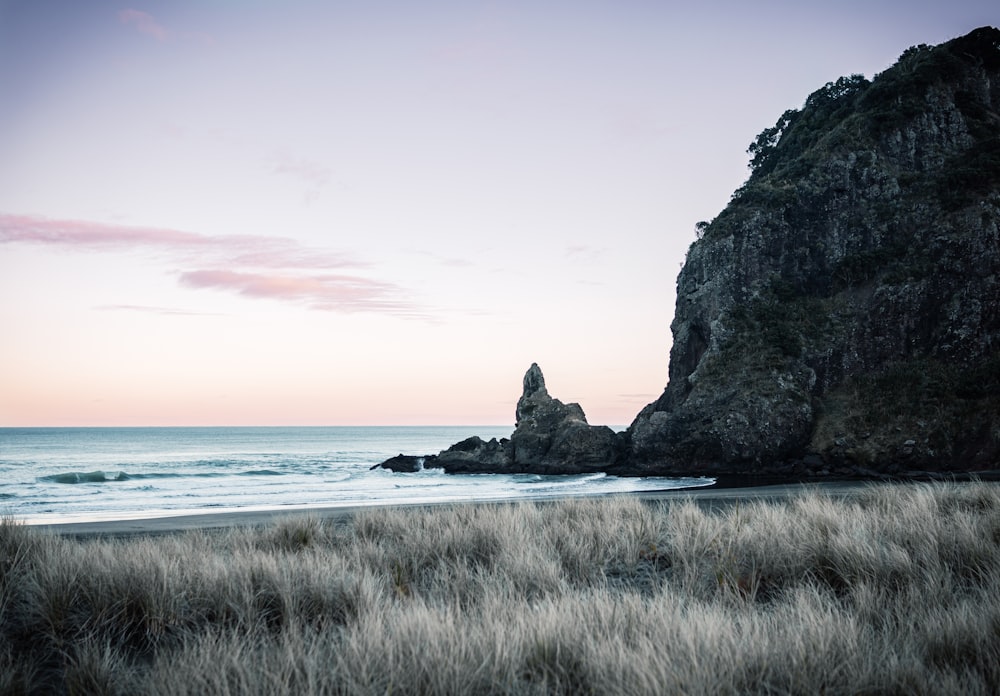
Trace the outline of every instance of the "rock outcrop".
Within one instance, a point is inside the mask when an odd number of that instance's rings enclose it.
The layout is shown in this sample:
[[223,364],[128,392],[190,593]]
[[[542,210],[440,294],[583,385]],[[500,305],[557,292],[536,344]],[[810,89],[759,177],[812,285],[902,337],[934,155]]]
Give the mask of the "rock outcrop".
[[433,466],[444,469],[449,473],[505,473],[511,471],[510,441],[505,438],[498,441],[495,437],[486,442],[477,436],[473,436],[462,441],[441,452],[434,460]]
[[588,424],[582,408],[576,403],[565,404],[548,394],[543,375],[537,364],[532,364],[524,377],[522,394],[516,406],[516,427],[510,439],[510,451],[515,469],[540,473],[579,473],[606,469],[613,463],[616,439],[614,431],[605,426],[592,426]]
[[800,111],[788,111],[750,146],[752,174],[715,221],[699,224],[701,238],[692,244],[679,277],[667,387],[661,397],[642,411],[628,429],[627,465],[636,473],[828,474],[991,469],[1000,462],[1000,33],[989,26],[938,47],[912,47],[890,68],[870,82],[858,75],[832,82],[810,96]]
[[616,434],[607,426],[590,426],[581,407],[575,403],[566,404],[548,395],[542,371],[533,363],[524,376],[522,394],[517,404],[515,429],[509,439],[485,441],[475,435],[435,455],[414,456],[401,454],[376,466],[397,471],[415,472],[423,468],[441,468],[450,473],[507,473],[574,474],[605,470],[615,462],[617,443]]

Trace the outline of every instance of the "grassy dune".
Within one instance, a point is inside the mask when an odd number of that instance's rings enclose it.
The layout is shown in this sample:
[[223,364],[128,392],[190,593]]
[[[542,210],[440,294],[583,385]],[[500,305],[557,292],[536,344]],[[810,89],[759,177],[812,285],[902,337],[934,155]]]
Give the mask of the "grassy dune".
[[370,510],[340,522],[298,517],[261,530],[189,533],[142,539],[66,539],[8,522],[0,524],[0,693],[299,694],[380,693],[420,694],[625,693],[997,693],[1000,689],[1000,485],[943,485],[877,486],[843,502],[810,493],[783,503],[752,503],[711,514],[690,503],[652,504],[629,498],[574,500],[551,504],[467,505],[431,510]]

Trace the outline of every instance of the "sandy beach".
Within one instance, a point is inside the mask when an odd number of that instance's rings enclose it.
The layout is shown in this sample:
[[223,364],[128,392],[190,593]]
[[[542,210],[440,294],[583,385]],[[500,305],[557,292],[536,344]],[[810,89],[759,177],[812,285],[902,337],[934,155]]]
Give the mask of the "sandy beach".
[[[203,530],[261,526],[285,519],[308,516],[329,519],[345,518],[371,506],[346,505],[341,506],[213,512],[164,516],[32,525],[36,529],[62,535],[79,536],[120,536],[165,534],[199,529]],[[708,510],[724,509],[741,502],[782,500],[809,491],[833,497],[845,497],[874,486],[899,484],[851,481],[847,482],[793,483],[734,487],[713,487],[619,494],[651,501],[676,501],[688,499]],[[475,504],[481,501],[379,506],[384,507],[427,507]],[[490,503],[521,502],[531,498],[519,498],[511,501],[482,501]],[[534,502],[541,502],[554,499],[538,499]]]

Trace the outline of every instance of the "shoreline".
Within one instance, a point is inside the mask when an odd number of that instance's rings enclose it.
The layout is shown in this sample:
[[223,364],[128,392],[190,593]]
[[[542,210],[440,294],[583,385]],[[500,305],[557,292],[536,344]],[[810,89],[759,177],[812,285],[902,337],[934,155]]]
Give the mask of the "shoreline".
[[447,507],[459,505],[514,504],[521,502],[556,502],[580,497],[629,496],[652,502],[691,500],[696,504],[711,509],[723,509],[740,502],[785,500],[804,492],[815,492],[836,497],[845,497],[875,486],[892,484],[875,481],[831,481],[827,482],[787,482],[781,483],[730,485],[622,493],[608,493],[585,496],[533,497],[382,504],[358,504],[280,509],[233,510],[214,512],[203,512],[156,517],[33,524],[27,526],[39,531],[65,536],[110,536],[114,537],[151,536],[197,530],[221,530],[240,527],[260,527],[288,518],[313,516],[323,519],[344,520],[364,510],[387,508],[393,509]]
[[24,523],[34,529],[58,535],[83,537],[98,536],[118,537],[151,536],[197,530],[221,530],[242,527],[263,527],[283,519],[312,516],[327,520],[344,520],[364,510],[388,508],[394,509],[447,507],[459,505],[477,505],[556,502],[576,498],[631,496],[648,502],[690,501],[708,510],[721,510],[745,502],[774,502],[787,500],[797,495],[811,492],[837,498],[845,498],[875,487],[927,483],[961,483],[978,482],[1000,484],[1000,472],[990,471],[973,474],[932,475],[879,479],[792,480],[767,477],[720,476],[713,484],[702,487],[550,497],[484,498],[480,499],[332,505],[216,511],[184,511],[178,514],[115,519],[66,522]]

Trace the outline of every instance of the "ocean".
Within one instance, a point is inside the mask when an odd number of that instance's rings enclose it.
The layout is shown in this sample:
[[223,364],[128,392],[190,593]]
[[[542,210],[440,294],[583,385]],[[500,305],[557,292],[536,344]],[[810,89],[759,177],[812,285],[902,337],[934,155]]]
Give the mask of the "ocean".
[[486,438],[510,436],[511,427],[371,427],[184,427],[118,428],[0,428],[0,514],[31,524],[142,518],[206,512],[296,509],[314,507],[556,497],[683,488],[710,485],[711,478],[634,478],[603,475],[544,476],[528,474],[494,475],[447,475],[436,469],[404,474],[369,468],[395,454],[434,454],[473,434]]

